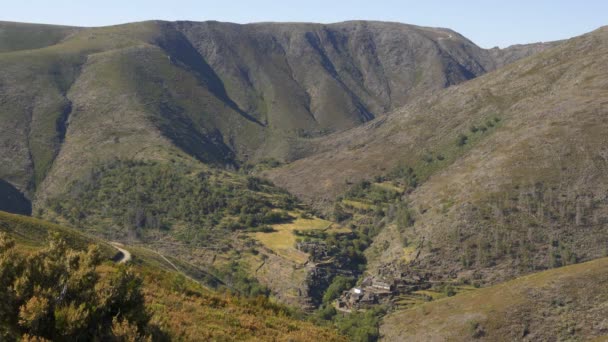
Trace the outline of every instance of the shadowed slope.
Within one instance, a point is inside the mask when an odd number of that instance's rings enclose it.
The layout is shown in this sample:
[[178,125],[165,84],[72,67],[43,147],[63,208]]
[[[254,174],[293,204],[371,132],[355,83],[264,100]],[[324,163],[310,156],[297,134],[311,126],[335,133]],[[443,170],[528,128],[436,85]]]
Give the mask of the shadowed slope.
[[27,215],[31,215],[31,204],[29,200],[17,189],[9,183],[1,179],[0,180],[0,211],[4,211],[17,214]]

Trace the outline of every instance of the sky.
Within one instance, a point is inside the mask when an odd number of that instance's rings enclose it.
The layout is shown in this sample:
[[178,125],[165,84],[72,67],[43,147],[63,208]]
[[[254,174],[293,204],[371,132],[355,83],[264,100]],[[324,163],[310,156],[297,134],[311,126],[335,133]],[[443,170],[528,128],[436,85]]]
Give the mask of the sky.
[[608,0],[473,0],[449,1],[427,0],[328,0],[284,1],[259,0],[255,1],[235,0],[89,0],[1,0],[0,20],[9,21],[86,26],[101,26],[156,19],[169,20],[189,20],[196,21],[213,20],[245,23],[266,21],[285,22],[312,22],[329,23],[350,20],[375,20],[401,22],[415,25],[450,28],[462,34],[480,46],[486,48],[497,46],[504,47],[514,44],[559,40],[579,35],[608,24]]

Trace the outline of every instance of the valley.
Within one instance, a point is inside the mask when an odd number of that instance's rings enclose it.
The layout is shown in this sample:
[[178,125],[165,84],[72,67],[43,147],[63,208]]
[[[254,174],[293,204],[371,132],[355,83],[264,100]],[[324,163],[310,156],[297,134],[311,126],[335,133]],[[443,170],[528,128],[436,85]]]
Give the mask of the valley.
[[[453,30],[374,21],[352,21],[333,24],[186,22],[148,21],[107,27],[84,28],[0,22],[0,226],[21,253],[35,255],[46,246],[47,230],[61,237],[72,249],[84,252],[89,244],[99,245],[106,262],[93,267],[101,276],[132,266],[143,280],[142,290],[152,323],[170,339],[192,340],[203,335],[209,339],[269,340],[346,339],[355,341],[548,339],[552,337],[590,339],[608,335],[604,315],[607,291],[602,286],[608,243],[608,128],[605,118],[608,108],[608,29],[604,27],[568,40],[484,50]],[[14,337],[23,331],[3,328]]]

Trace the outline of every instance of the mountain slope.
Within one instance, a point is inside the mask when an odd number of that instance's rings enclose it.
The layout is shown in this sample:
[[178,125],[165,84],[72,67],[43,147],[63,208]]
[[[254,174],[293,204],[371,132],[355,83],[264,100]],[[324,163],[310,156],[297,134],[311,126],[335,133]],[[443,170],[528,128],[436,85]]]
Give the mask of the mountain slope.
[[[145,310],[150,314],[150,324],[157,328],[153,335],[160,340],[196,340],[201,338],[211,340],[276,340],[307,341],[313,338],[331,341],[341,341],[346,340],[328,328],[315,327],[312,323],[296,319],[286,309],[263,298],[249,299],[225,293],[218,293],[211,291],[174,270],[156,255],[144,249],[124,246],[133,252],[133,262],[127,265],[129,272],[133,271],[144,280],[141,285]],[[16,242],[16,252],[20,255],[29,255],[42,249],[48,245],[49,236],[54,235],[66,242],[66,247],[79,251],[86,251],[90,245],[98,245],[100,257],[107,261],[96,268],[95,272],[102,282],[108,282],[124,268],[109,261],[118,251],[106,241],[87,236],[76,230],[32,218],[0,212],[0,234],[6,234]],[[14,337],[8,322],[2,321],[0,325],[0,334],[10,340]],[[131,292],[137,285],[137,279],[132,279],[128,286]],[[96,286],[94,290],[84,287],[83,291],[101,291],[102,286]],[[76,268],[79,259],[71,260],[70,268]],[[7,252],[4,238],[1,253]],[[83,316],[74,315],[69,318],[74,321]],[[3,280],[9,279],[7,266]],[[129,308],[121,307],[123,313]],[[3,266],[8,265],[5,258]],[[76,253],[67,253],[72,257]],[[146,315],[143,311],[138,315]],[[7,291],[5,286],[1,291]]]
[[62,26],[18,23],[12,22],[0,22],[0,53],[13,51],[37,49],[56,44],[70,35],[78,31],[80,28]]
[[325,198],[331,200],[351,182],[411,167],[421,185],[406,197],[416,221],[412,228],[394,226],[382,232],[369,252],[372,270],[388,263],[400,263],[403,258],[403,241],[426,241],[420,255],[419,266],[442,275],[480,276],[491,282],[519,273],[592,258],[604,255],[606,243],[606,150],[607,75],[605,70],[608,30],[602,28],[589,34],[569,40],[553,48],[463,84],[413,103],[385,117],[333,137],[320,139],[316,142],[319,153],[266,173],[278,184],[301,196],[317,200]]
[[608,313],[608,294],[605,284],[608,279],[608,258],[603,258],[594,261],[543,272],[523,277],[498,285],[423,304],[408,310],[394,312],[384,318],[381,328],[382,340],[388,341],[431,340],[465,341],[478,340],[484,341],[543,340],[604,340],[608,334],[608,328],[605,318]]
[[[2,140],[0,176],[31,198],[37,190],[41,199],[62,190],[60,185],[90,169],[93,158],[100,162],[116,157],[165,159],[168,153],[188,155],[204,162],[223,165],[267,158],[291,159],[308,154],[308,138],[350,128],[435,91],[480,75],[506,62],[544,48],[540,46],[519,49],[505,58],[502,51],[481,49],[454,31],[391,23],[369,22],[349,22],[329,25],[311,24],[261,24],[241,25],[212,22],[146,22],[109,27],[84,29],[4,23],[0,45],[5,47],[0,54],[0,112]],[[12,41],[22,41],[24,46],[16,46]]]
[[[345,186],[343,178],[354,181],[375,172],[383,173],[398,162],[415,162],[421,180],[456,160],[469,149],[452,147],[459,129],[473,122],[497,119],[495,127],[468,142],[480,141],[508,121],[484,111],[504,109],[485,93],[467,98],[469,106],[489,106],[472,117],[454,97],[445,105],[443,89],[481,75],[508,62],[550,46],[538,45],[501,50],[483,50],[453,31],[391,23],[353,22],[334,24],[254,24],[145,22],[101,28],[79,29],[52,44],[46,41],[29,45],[39,49],[0,52],[0,178],[33,200],[34,214],[87,229],[101,236],[142,243],[173,252],[179,259],[204,270],[217,265],[226,281],[244,284],[245,292],[267,293],[247,276],[254,274],[279,297],[301,305],[310,303],[311,283],[328,283],[333,275],[314,280],[316,266],[306,261],[310,255],[296,250],[293,242],[281,249],[296,255],[295,262],[259,245],[249,234],[252,230],[272,231],[265,225],[300,218],[312,216],[290,196],[272,185],[246,175],[248,163],[260,162],[256,170],[288,160],[313,155],[271,173],[276,180],[303,197],[318,198],[325,192],[328,200]],[[344,240],[333,239],[333,244],[344,246],[344,262],[363,259],[359,252],[368,246],[372,223],[382,212],[360,218],[366,225],[356,233],[347,227]],[[441,163],[419,164],[421,155],[443,147]],[[383,114],[405,104],[405,115]],[[293,227],[281,232],[292,238],[303,227]],[[401,248],[398,238],[385,251],[391,253]],[[380,259],[369,252],[372,269],[378,268]],[[398,254],[389,254],[386,260],[399,260]],[[444,129],[434,137],[430,136],[435,128]],[[358,126],[379,116],[370,125]],[[231,172],[243,165],[241,174]],[[364,266],[357,261],[355,272]],[[332,222],[323,222],[327,231]],[[420,140],[411,145],[410,137]]]

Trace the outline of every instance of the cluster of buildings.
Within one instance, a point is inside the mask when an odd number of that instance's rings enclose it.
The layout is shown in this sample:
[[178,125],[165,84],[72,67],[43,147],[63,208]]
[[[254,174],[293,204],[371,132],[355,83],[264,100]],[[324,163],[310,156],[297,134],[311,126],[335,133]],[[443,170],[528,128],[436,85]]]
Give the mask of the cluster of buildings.
[[[338,311],[348,313],[354,311],[368,309],[379,304],[388,304],[397,296],[410,293],[417,290],[427,289],[431,287],[430,275],[413,268],[391,263],[382,266],[375,276],[367,276],[360,285],[342,293],[341,297],[337,299],[334,305]],[[324,241],[300,241],[296,243],[296,249],[310,255],[308,266],[310,270],[307,281],[310,288],[327,287],[335,275],[342,275],[352,277],[357,275],[351,270],[346,270],[341,267],[342,263],[347,261],[335,259],[327,245]]]
[[366,277],[360,286],[359,286],[343,292],[342,296],[336,301],[335,305],[336,309],[345,312],[349,312],[356,310],[366,309],[372,306],[390,299],[394,293],[394,287],[390,284],[374,277]]
[[427,276],[413,272],[404,272],[389,278],[371,276],[364,279],[360,286],[355,287],[347,291],[344,291],[342,295],[335,303],[336,309],[343,312],[349,312],[368,309],[375,305],[388,303],[398,295],[410,293],[417,290],[426,289],[431,286]]

